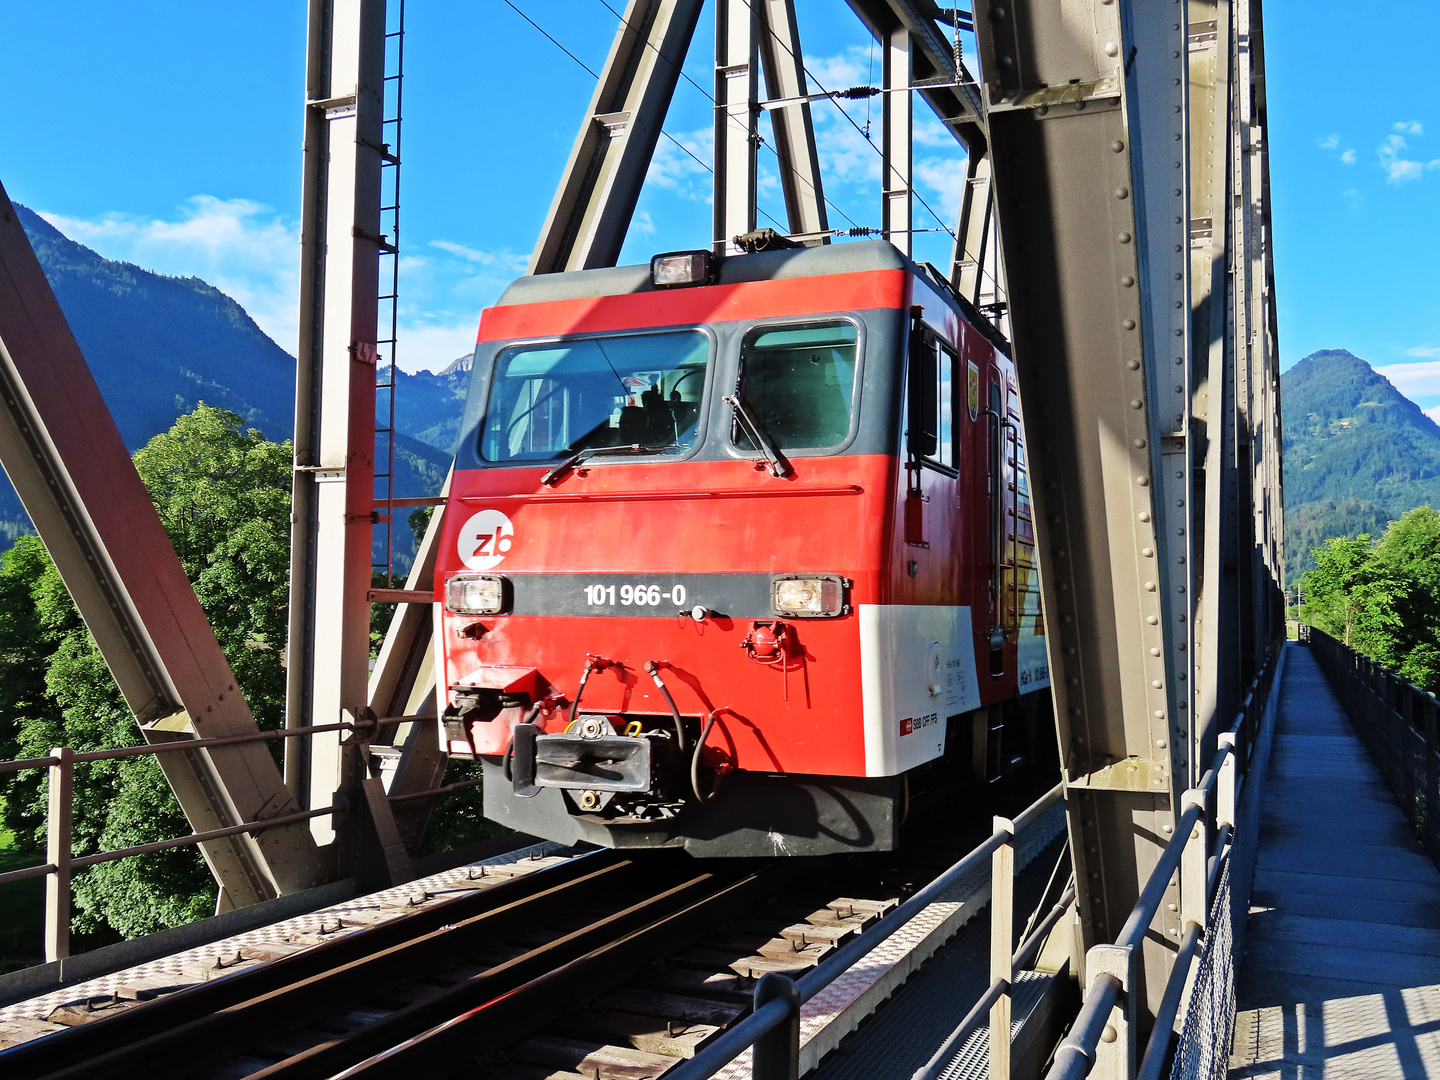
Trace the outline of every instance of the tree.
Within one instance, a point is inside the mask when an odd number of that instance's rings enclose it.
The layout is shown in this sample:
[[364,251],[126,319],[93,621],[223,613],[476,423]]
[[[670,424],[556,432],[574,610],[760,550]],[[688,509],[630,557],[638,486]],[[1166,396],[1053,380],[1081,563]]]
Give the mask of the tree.
[[[277,728],[283,721],[285,675],[283,667],[288,596],[291,444],[270,442],[232,413],[201,405],[136,453],[135,464],[261,728]],[[0,701],[13,707],[16,726],[10,753],[39,757],[58,744],[84,751],[137,744],[141,737],[92,639],[39,540],[25,538],[0,561],[0,648],[16,659],[0,676]],[[197,847],[184,847],[96,866],[77,878],[75,928],[83,934],[108,926],[128,937],[143,934],[199,918],[213,909],[215,888]],[[77,769],[75,792],[75,849],[77,853],[149,843],[190,831],[153,757],[96,763]],[[5,777],[6,824],[43,843],[43,773],[22,773]]]
[[1391,522],[1379,541],[1364,533],[1352,538],[1334,538],[1311,550],[1317,566],[1301,580],[1306,599],[1303,615],[1311,624],[1425,689],[1440,690],[1440,513],[1424,505]]

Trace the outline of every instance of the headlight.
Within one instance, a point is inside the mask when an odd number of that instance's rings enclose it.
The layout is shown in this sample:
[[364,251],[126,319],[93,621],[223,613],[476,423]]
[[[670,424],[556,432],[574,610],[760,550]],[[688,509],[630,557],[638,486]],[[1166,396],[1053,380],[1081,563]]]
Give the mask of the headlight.
[[445,605],[450,612],[462,614],[493,614],[502,612],[506,606],[506,580],[500,575],[455,575],[446,580]]
[[710,250],[693,250],[656,255],[651,259],[651,282],[658,288],[664,288],[708,284],[713,278],[712,256]]
[[847,601],[848,581],[839,575],[818,574],[814,575],[789,575],[772,580],[771,593],[772,610],[775,615],[802,618],[816,618],[833,617],[849,613],[850,609]]

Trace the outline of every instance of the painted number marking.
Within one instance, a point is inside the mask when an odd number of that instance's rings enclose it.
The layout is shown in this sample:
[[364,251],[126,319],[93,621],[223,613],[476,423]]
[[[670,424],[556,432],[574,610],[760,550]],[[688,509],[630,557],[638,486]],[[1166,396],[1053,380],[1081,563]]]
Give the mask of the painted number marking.
[[624,584],[619,586],[611,585],[593,584],[585,587],[586,603],[591,606],[615,606],[617,602],[621,606],[642,606],[659,607],[663,601],[683,608],[687,597],[687,591],[684,585],[676,583],[667,591],[662,591],[659,585]]

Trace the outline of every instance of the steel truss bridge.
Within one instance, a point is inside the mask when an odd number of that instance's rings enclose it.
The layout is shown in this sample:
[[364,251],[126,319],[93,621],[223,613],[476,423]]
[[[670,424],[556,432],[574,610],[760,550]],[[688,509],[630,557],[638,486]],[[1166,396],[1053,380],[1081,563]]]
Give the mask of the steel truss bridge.
[[[1065,915],[1085,1008],[1055,1066],[1067,1075],[1136,1076],[1154,1030],[1167,1033],[1195,1008],[1195,957],[1215,955],[1212,912],[1230,855],[1258,825],[1236,809],[1252,764],[1264,760],[1283,622],[1281,457],[1261,0],[1003,0],[964,11],[923,0],[849,0],[881,51],[882,234],[908,255],[914,211],[912,111],[928,107],[955,138],[953,167],[965,177],[946,277],[1012,339],[1024,403],[1074,891]],[[405,882],[446,764],[436,741],[431,592],[440,514],[434,515],[404,589],[372,588],[372,537],[398,510],[429,501],[385,497],[394,456],[376,408],[393,419],[393,389],[381,365],[395,338],[404,0],[310,0],[288,693],[283,772],[273,761],[9,203],[0,198],[0,456],[189,820],[229,911],[383,866],[378,884]],[[615,265],[702,9],[701,0],[629,0],[537,242],[530,274]],[[813,100],[793,0],[715,0],[714,252],[743,258],[735,239],[757,228],[759,116],[769,113],[790,238],[809,245],[834,242],[811,116]],[[49,960],[68,955],[69,873],[89,860],[72,857],[63,813],[74,754],[60,748],[47,758],[4,766],[49,768],[54,827],[46,866]],[[783,1070],[798,992],[767,984],[755,1071]],[[1004,1021],[1016,968],[1006,946],[993,963],[998,987],[982,1005]],[[368,670],[370,602],[398,604],[378,662]],[[978,73],[960,61],[958,29],[979,40]],[[1003,823],[977,859],[999,858],[1015,827]],[[674,1075],[701,1076],[700,1057]]]

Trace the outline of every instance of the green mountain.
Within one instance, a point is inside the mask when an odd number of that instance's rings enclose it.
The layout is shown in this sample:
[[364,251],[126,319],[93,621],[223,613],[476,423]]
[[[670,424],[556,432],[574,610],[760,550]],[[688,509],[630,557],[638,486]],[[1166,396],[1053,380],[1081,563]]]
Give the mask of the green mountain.
[[[265,335],[237,302],[200,279],[162,276],[136,266],[107,259],[68,238],[35,213],[17,203],[16,210],[52,288],[127,446],[133,451],[201,402],[233,411],[274,440],[289,438],[293,431],[296,360]],[[467,374],[402,374],[397,399],[395,495],[410,497],[437,494],[448,470]],[[0,544],[33,529],[9,482],[0,477]],[[396,524],[398,562],[408,567],[410,536],[402,514]]]
[[1363,360],[1344,350],[1323,350],[1307,357],[1281,375],[1286,519],[1287,579],[1294,584],[1300,573],[1314,565],[1308,551],[1329,537],[1367,532],[1379,536],[1387,522],[1420,505],[1440,506],[1440,427]]

